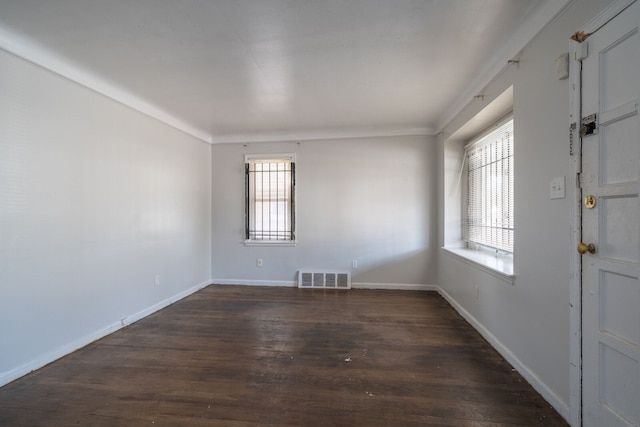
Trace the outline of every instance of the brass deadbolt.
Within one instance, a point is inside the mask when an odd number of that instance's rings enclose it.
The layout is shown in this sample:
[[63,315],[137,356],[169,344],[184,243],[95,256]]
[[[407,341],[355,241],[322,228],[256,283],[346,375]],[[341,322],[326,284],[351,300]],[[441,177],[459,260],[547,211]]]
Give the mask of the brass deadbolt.
[[584,199],[584,203],[585,207],[589,209],[593,209],[595,207],[596,203],[596,197],[592,195],[586,195]]

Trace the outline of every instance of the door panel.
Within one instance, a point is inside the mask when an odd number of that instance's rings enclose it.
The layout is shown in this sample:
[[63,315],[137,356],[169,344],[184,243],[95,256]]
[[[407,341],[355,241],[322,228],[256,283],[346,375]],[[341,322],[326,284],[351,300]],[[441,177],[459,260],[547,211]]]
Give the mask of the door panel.
[[601,169],[601,181],[603,185],[618,184],[629,182],[634,182],[638,180],[638,164],[634,161],[638,154],[638,144],[626,136],[632,134],[634,130],[638,128],[638,118],[637,111],[634,109],[631,117],[624,118],[602,125],[604,113],[601,113],[600,120],[600,141],[602,158],[600,163]]
[[638,220],[637,216],[638,202],[638,196],[626,194],[625,195],[605,196],[601,196],[599,205],[600,223],[599,227],[600,232],[598,237],[600,257],[609,261],[614,261],[629,262],[637,264],[638,260]]
[[583,368],[583,422],[585,426],[640,426],[640,286],[639,275],[640,237],[639,173],[640,157],[640,121],[638,115],[638,105],[640,90],[640,3],[636,2],[587,39],[589,54],[583,61],[582,82],[582,105],[583,117],[596,112],[598,119],[597,133],[582,138],[582,195],[595,195],[596,205],[590,208],[582,206],[582,240],[586,243],[595,243],[595,254],[587,253],[582,257],[583,321],[582,339]]
[[[606,89],[600,93],[601,111],[608,111],[630,101],[634,101],[637,97],[637,93],[628,89],[631,87],[635,87],[637,78],[637,71],[640,64],[640,59],[636,54],[638,46],[638,34],[637,29],[633,28],[628,32],[615,40],[615,41],[598,52],[599,56],[600,69],[601,89]],[[613,33],[615,30],[607,29],[603,29],[597,37],[606,37],[605,32]],[[636,70],[636,73],[629,73],[628,70]]]

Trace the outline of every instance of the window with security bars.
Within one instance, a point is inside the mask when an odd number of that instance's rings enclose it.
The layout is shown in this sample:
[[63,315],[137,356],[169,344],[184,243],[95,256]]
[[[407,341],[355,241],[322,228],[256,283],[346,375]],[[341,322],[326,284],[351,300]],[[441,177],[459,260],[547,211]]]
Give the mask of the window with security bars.
[[246,207],[246,230],[245,237],[247,241],[295,241],[295,163],[293,155],[282,155],[267,158],[247,155],[245,159]]
[[512,253],[514,240],[514,150],[513,121],[512,119],[497,128],[487,135],[475,141],[466,147],[467,188],[466,213],[463,232],[465,241]]

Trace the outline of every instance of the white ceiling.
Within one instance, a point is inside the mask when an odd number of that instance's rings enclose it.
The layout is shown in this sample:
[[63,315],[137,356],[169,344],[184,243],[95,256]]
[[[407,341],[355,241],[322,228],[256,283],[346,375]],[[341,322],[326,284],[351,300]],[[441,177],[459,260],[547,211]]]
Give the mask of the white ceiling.
[[568,1],[563,0],[106,0],[0,0],[0,47],[158,117],[201,138],[215,142],[250,141],[375,134],[433,134],[480,91]]

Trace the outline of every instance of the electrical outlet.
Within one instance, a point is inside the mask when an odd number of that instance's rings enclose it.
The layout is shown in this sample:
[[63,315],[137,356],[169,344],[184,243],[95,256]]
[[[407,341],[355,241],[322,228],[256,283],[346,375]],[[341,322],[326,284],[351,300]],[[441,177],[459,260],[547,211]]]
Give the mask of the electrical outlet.
[[154,280],[155,286],[159,286],[160,284],[160,277],[159,275],[155,275],[155,279]]
[[353,269],[357,269],[358,267],[358,261],[354,259],[353,261],[352,259],[352,267]]
[[263,260],[262,258],[258,258],[256,262],[257,267],[262,267],[263,265]]

